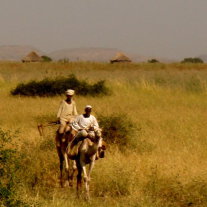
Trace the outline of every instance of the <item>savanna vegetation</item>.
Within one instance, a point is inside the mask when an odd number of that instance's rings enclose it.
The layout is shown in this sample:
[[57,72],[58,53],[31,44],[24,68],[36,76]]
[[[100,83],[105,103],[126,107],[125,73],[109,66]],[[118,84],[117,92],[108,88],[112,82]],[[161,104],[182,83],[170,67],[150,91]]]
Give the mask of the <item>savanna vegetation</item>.
[[[49,206],[53,207],[94,206],[115,206],[162,207],[207,207],[207,201],[207,126],[207,64],[172,64],[153,63],[127,64],[116,64],[81,62],[37,63],[22,64],[18,63],[0,62],[0,69],[0,185],[0,206]],[[101,80],[105,80],[105,86],[110,89],[110,94],[98,96],[87,96],[79,95],[75,97],[79,113],[83,112],[83,108],[86,104],[90,104],[94,107],[93,114],[97,116],[108,144],[105,158],[98,160],[92,173],[91,188],[91,203],[76,198],[75,188],[60,188],[58,178],[59,174],[58,157],[55,150],[54,137],[56,126],[45,128],[45,136],[40,138],[37,128],[37,124],[55,120],[58,107],[64,95],[41,97],[14,96],[9,93],[21,83],[25,84],[33,80],[37,82],[46,79],[55,79],[59,77],[68,78],[73,73],[78,80],[93,84]]]

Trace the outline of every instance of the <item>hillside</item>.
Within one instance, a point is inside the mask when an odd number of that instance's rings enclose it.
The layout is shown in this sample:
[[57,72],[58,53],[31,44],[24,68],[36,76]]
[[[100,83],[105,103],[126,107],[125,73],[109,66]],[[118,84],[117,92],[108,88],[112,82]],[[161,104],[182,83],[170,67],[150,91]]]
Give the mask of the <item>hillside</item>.
[[16,45],[7,45],[3,46],[0,46],[0,60],[7,61],[19,61],[29,53],[32,51],[34,51],[40,55],[46,54],[50,57],[55,61],[57,61],[63,59],[67,59],[70,61],[81,61],[102,62],[109,62],[109,60],[113,58],[118,52],[121,52],[125,54],[134,62],[146,62],[150,59],[155,58],[159,60],[161,62],[174,62],[173,60],[165,59],[167,58],[155,57],[145,56],[137,54],[128,53],[119,49],[111,48],[83,48],[63,49],[54,51],[49,53],[45,53],[38,49],[32,46]]
[[34,51],[38,53],[40,55],[44,53],[34,47],[30,46],[11,45],[6,45],[8,46],[0,46],[0,60],[18,61],[19,61],[29,53],[29,52]]
[[117,52],[119,52],[121,51],[117,49],[107,48],[75,48],[73,49],[65,49],[52,52],[48,54],[52,59],[57,60],[64,59],[68,59],[71,61],[88,61],[103,62],[107,62],[113,57],[114,57]]
[[197,57],[201,58],[204,62],[207,62],[207,55],[204,54]]
[[[145,62],[154,57],[150,57],[134,54],[128,53],[119,49],[109,48],[75,48],[71,49],[65,49],[52,52],[48,54],[53,60],[67,59],[71,61],[84,61],[103,62],[109,62],[109,60],[113,58],[116,54],[116,53],[121,52],[125,54],[134,62]],[[164,58],[158,58],[160,61],[164,62],[168,62],[170,61]]]

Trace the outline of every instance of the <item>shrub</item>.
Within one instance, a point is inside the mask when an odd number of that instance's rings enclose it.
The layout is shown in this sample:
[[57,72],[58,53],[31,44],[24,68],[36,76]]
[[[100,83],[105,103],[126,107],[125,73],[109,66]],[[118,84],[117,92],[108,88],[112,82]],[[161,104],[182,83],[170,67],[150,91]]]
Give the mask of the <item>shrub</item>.
[[65,93],[65,90],[69,88],[75,90],[77,95],[93,95],[108,94],[109,90],[108,89],[105,85],[105,81],[98,81],[98,82],[94,84],[90,84],[86,81],[78,80],[75,75],[70,75],[70,76],[66,78],[62,77],[55,79],[44,79],[41,81],[31,81],[25,84],[26,83],[21,83],[17,85],[17,87],[13,90],[11,92],[12,95],[34,96],[52,96],[59,95]]
[[0,129],[0,206],[4,207],[8,207],[27,206],[21,200],[17,198],[16,191],[16,186],[19,182],[17,175],[17,172],[20,166],[19,162],[20,160],[20,156],[16,149],[9,146],[7,145],[11,145],[12,138],[9,132],[4,132],[4,131]]
[[112,144],[116,144],[120,147],[125,147],[133,144],[133,138],[135,138],[135,132],[136,128],[134,124],[132,122],[127,116],[126,114],[113,114],[109,116],[107,116],[99,115],[98,117],[100,125],[103,129],[103,136],[107,143]]

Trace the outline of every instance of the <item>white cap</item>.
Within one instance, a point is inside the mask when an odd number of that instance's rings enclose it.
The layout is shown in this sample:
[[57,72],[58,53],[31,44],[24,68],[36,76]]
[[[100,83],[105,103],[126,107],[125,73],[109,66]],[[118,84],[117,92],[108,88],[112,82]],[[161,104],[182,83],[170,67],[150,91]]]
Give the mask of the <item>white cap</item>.
[[92,110],[92,106],[91,105],[87,105],[86,104],[85,109],[87,108],[91,108]]
[[66,95],[70,95],[73,96],[75,92],[74,90],[70,89],[66,90],[65,93]]

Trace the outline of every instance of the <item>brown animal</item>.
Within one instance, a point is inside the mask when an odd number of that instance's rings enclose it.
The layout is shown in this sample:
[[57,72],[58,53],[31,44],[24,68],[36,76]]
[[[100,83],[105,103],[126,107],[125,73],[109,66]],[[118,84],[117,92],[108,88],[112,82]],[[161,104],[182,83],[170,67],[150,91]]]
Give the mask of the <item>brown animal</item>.
[[[71,166],[70,161],[69,161],[67,153],[67,148],[69,144],[73,139],[75,135],[76,132],[72,130],[73,131],[67,132],[63,135],[65,136],[60,136],[60,135],[57,131],[56,135],[56,147],[59,159],[60,167],[60,183],[61,187],[64,187],[63,176],[63,165],[65,160],[65,170],[67,174],[67,179],[69,183],[70,186],[72,186],[72,181],[73,175],[75,171],[76,167],[75,163],[73,160],[72,170],[72,174],[70,174],[69,166],[70,168]],[[57,143],[58,143],[60,144],[57,145]]]
[[[105,144],[102,140],[101,132],[102,131],[98,130],[95,133],[95,137],[92,141],[90,138],[86,138],[79,143],[76,156],[72,155],[69,153],[68,155],[69,159],[73,159],[75,160],[78,172],[77,177],[77,194],[79,198],[82,179],[82,174],[83,172],[84,184],[85,182],[86,199],[89,199],[89,185],[91,173],[95,163],[95,160],[99,157],[103,158],[104,156],[104,151],[106,148]],[[87,174],[86,167],[87,164],[89,164],[89,170]],[[72,180],[72,175],[71,178]]]

